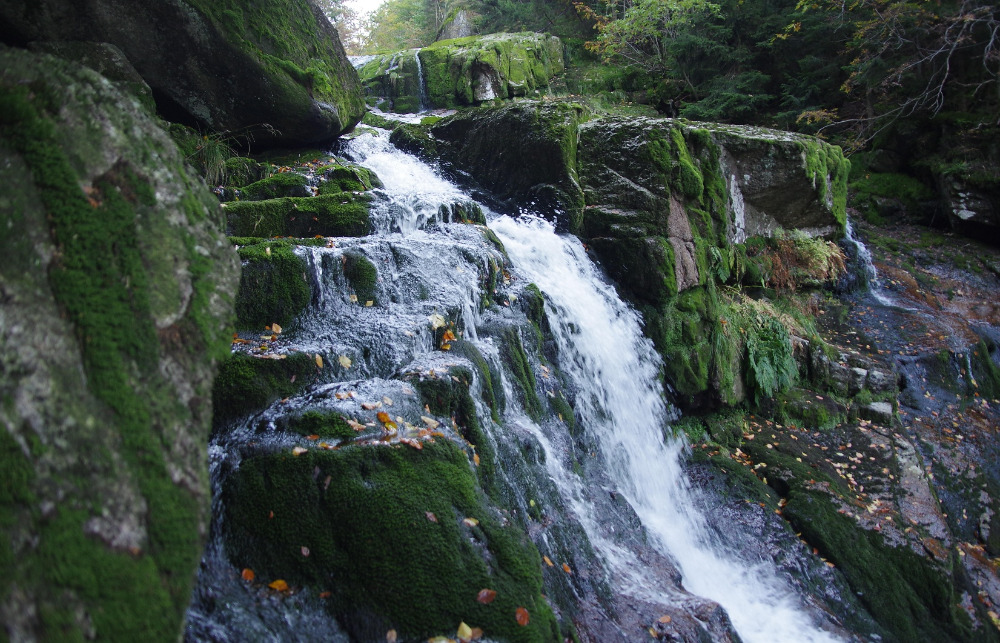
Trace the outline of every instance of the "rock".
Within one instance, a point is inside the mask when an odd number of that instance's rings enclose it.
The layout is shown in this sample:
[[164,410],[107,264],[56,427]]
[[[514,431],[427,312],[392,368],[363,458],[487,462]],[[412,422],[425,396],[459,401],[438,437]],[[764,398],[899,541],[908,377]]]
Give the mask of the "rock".
[[552,77],[564,70],[562,44],[556,36],[527,32],[514,34],[502,33],[438,41],[425,48],[375,56],[365,60],[358,70],[369,98],[397,112],[415,112],[429,107],[444,108],[473,105],[492,100],[529,96],[547,88]]
[[866,383],[866,388],[877,394],[892,391],[896,391],[898,387],[895,375],[872,369],[868,371]]
[[0,415],[0,517],[5,533],[0,552],[0,617],[11,640],[66,639],[130,640],[179,638],[208,524],[209,494],[205,456],[211,417],[211,388],[217,360],[228,353],[233,297],[238,281],[238,263],[222,232],[223,221],[217,200],[189,170],[173,142],[136,100],[90,69],[47,55],[6,48],[0,52],[0,172],[5,189],[0,204],[7,230],[0,242],[0,386],[4,400]]
[[306,0],[283,2],[270,0],[249,6],[174,0],[143,6],[123,0],[99,0],[84,4],[61,0],[42,0],[33,4],[7,3],[0,7],[0,20],[5,24],[4,41],[18,46],[37,41],[71,43],[47,46],[50,51],[66,51],[70,56],[79,41],[110,44],[119,49],[151,89],[159,112],[168,119],[251,138],[256,144],[303,144],[333,139],[358,123],[365,109],[356,73],[346,58],[336,31],[318,8]]
[[472,14],[468,9],[458,8],[450,13],[443,22],[438,32],[437,41],[469,37],[475,35],[475,30],[472,20]]
[[860,418],[869,420],[877,424],[888,426],[892,425],[894,417],[894,413],[892,404],[888,402],[873,402],[861,407],[858,413]]

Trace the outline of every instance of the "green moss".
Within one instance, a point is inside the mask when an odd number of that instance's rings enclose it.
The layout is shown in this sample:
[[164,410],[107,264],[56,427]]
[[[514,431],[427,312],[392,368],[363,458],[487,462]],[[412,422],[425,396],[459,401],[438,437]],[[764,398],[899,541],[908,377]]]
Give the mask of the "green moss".
[[283,172],[263,179],[244,187],[240,192],[242,199],[248,201],[259,201],[284,197],[304,197],[308,196],[306,187],[308,180],[306,176],[293,172]]
[[560,395],[547,398],[553,411],[568,427],[572,435],[576,433],[577,425],[575,419],[574,409],[566,399]]
[[[830,201],[832,213],[838,222],[842,232],[846,225],[847,185],[850,172],[850,162],[843,155],[841,148],[818,140],[810,140],[797,143],[805,156],[805,171],[812,180],[821,201],[826,200]],[[828,194],[829,189],[833,192]]]
[[536,420],[541,417],[542,407],[536,392],[536,382],[533,371],[524,350],[519,333],[516,328],[511,327],[504,330],[501,335],[501,344],[500,349],[501,355],[514,377],[521,396],[524,409],[529,416]]
[[280,241],[267,241],[252,245],[240,247],[238,252],[243,264],[239,290],[236,299],[237,328],[260,330],[273,322],[285,327],[302,312],[311,299],[311,289],[305,278],[306,266],[304,260],[295,254],[291,244]]
[[284,198],[253,202],[239,202],[227,204],[226,210],[229,233],[235,236],[266,237],[288,236],[292,237],[335,236],[362,236],[371,233],[371,224],[369,214],[371,196],[342,192],[307,198]]
[[281,424],[289,431],[303,435],[316,435],[322,438],[331,438],[343,440],[350,440],[358,433],[347,424],[346,420],[341,414],[332,412],[307,411],[300,415],[291,417]]
[[338,162],[320,168],[316,173],[323,176],[325,180],[320,186],[320,194],[327,194],[338,192],[360,192],[383,187],[382,182],[372,170],[355,164],[347,164]]
[[290,396],[301,390],[315,379],[316,367],[314,356],[303,353],[292,353],[285,359],[267,359],[240,353],[235,353],[221,363],[212,391],[213,407],[213,424],[217,427],[234,419],[245,416],[262,409],[279,399]]
[[[464,368],[452,368],[449,377],[423,379],[415,383],[422,400],[432,413],[454,418],[463,437],[473,445],[480,457],[477,473],[481,486],[493,497],[497,497],[500,490],[496,476],[496,458],[489,439],[485,434],[477,418],[475,405],[469,390],[472,380],[472,374]],[[460,346],[468,355],[471,344]]]
[[259,163],[253,159],[244,157],[231,157],[225,161],[225,182],[227,186],[238,188],[251,184],[266,178],[268,171],[268,166],[264,164]]
[[700,199],[704,188],[704,180],[702,174],[695,166],[684,139],[682,129],[674,128],[671,132],[671,137],[675,147],[678,168],[677,173],[676,185],[680,192],[690,199]]
[[980,396],[992,400],[1000,399],[1000,369],[991,356],[991,351],[998,349],[993,342],[981,339],[971,352],[970,361],[972,368],[972,376],[976,383],[970,387],[970,393],[978,392]]
[[[558,626],[542,595],[541,560],[532,543],[513,525],[503,526],[478,489],[466,454],[451,442],[439,440],[418,450],[403,446],[350,447],[334,452],[312,450],[295,458],[287,452],[246,458],[223,489],[227,551],[235,566],[253,568],[262,581],[282,578],[292,585],[330,592],[327,607],[355,640],[380,640],[390,628],[409,641],[453,632],[460,621],[483,629],[487,637],[518,642],[558,640]],[[475,600],[483,587],[497,591],[496,600],[486,606]],[[516,608],[524,606],[532,617],[528,626],[518,626],[514,618]],[[474,517],[479,524],[471,527],[461,521]]]
[[[0,434],[0,528],[7,533],[16,523],[19,515],[30,507],[34,499],[32,488],[34,473],[32,462],[7,430],[2,430]],[[15,556],[10,538],[2,538],[0,542],[0,600],[6,599],[10,585],[14,578]]]
[[479,375],[479,380],[481,384],[481,397],[490,409],[495,422],[500,423],[500,415],[504,410],[506,401],[500,376],[489,364],[476,346],[472,343],[460,339],[452,342],[452,353],[466,357],[471,361],[476,368]]
[[376,267],[362,254],[355,252],[344,252],[343,273],[357,296],[359,304],[364,305],[371,301],[377,304],[376,294],[378,275]]
[[[136,390],[136,373],[144,373],[146,392],[157,389],[158,340],[150,311],[149,280],[136,231],[137,211],[155,204],[155,195],[148,183],[123,161],[95,180],[88,200],[45,112],[58,113],[58,104],[46,107],[44,93],[20,87],[0,95],[0,132],[6,144],[21,154],[32,170],[35,184],[47,210],[52,239],[60,250],[49,269],[49,284],[65,319],[74,327],[90,393],[110,410],[120,436],[122,458],[147,503],[148,550],[136,555],[114,553],[83,534],[84,516],[67,505],[39,531],[37,565],[31,583],[43,578],[51,584],[70,586],[91,617],[99,637],[105,640],[134,640],[152,633],[175,633],[189,602],[192,577],[202,547],[197,531],[203,509],[194,495],[173,483],[163,455],[165,436],[159,435],[153,407]],[[183,337],[189,337],[193,350],[215,350],[216,335],[202,336],[197,325],[187,316],[176,324]],[[40,610],[44,621],[56,623],[72,623],[71,606],[54,602]]]

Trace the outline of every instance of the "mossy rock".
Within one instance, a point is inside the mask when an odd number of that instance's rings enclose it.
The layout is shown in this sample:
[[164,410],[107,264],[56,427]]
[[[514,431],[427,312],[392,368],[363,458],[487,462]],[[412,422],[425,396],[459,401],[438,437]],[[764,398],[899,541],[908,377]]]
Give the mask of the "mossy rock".
[[283,416],[278,423],[279,428],[305,436],[317,436],[321,438],[329,438],[341,440],[349,440],[356,436],[357,432],[350,426],[340,413],[311,410],[295,416]]
[[257,244],[240,247],[238,252],[243,264],[240,284],[236,299],[237,327],[244,330],[261,330],[273,322],[285,327],[302,312],[311,299],[311,288],[305,278],[306,266],[304,260],[295,254],[292,243],[280,241],[263,241]]
[[337,192],[360,192],[383,187],[382,183],[373,170],[354,164],[347,164],[338,162],[322,167],[316,172],[326,180],[320,186],[320,194],[326,194]]
[[240,198],[246,201],[260,201],[285,197],[307,197],[311,196],[310,192],[307,187],[309,181],[307,177],[295,172],[283,172],[263,179],[246,186],[240,190]]
[[370,301],[377,305],[376,295],[378,276],[378,271],[374,264],[363,255],[357,252],[348,251],[344,253],[343,270],[344,275],[357,297],[360,304],[365,305]]
[[0,316],[5,320],[2,343],[0,473],[0,610],[4,615],[4,640],[178,640],[208,525],[210,496],[205,455],[210,427],[210,390],[217,360],[227,353],[238,268],[232,248],[224,240],[218,202],[191,171],[171,138],[140,104],[93,71],[54,57],[3,47],[0,54],[0,181],[5,186],[0,213],[12,232],[0,238]]
[[[453,635],[460,621],[482,629],[488,638],[511,641],[561,641],[558,625],[542,594],[541,560],[535,547],[517,527],[504,524],[477,486],[468,455],[448,440],[426,441],[420,450],[407,446],[353,446],[335,452],[311,450],[296,457],[286,452],[248,457],[222,486],[226,550],[235,567],[252,568],[262,582],[279,579],[314,592],[328,592],[327,608],[355,640],[377,640],[394,628],[403,639],[425,639],[437,635]],[[494,589],[497,598],[487,605],[476,600],[481,589]],[[521,606],[531,615],[527,626],[518,625],[514,615]]]
[[339,192],[308,198],[283,198],[252,202],[239,202],[227,204],[226,210],[229,232],[235,236],[270,237],[357,236],[363,236],[371,233],[370,208],[371,197],[363,194],[359,195],[348,192]]
[[235,353],[221,363],[212,391],[214,424],[217,428],[228,422],[263,409],[275,401],[295,394],[315,379],[316,365],[314,356],[303,353],[291,353],[284,359],[273,359],[240,353]]

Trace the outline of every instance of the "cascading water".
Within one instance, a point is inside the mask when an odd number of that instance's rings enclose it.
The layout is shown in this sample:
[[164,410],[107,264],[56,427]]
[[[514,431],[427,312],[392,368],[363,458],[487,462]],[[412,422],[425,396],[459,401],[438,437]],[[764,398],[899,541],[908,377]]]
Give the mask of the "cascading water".
[[866,245],[854,236],[853,226],[850,218],[848,218],[845,227],[845,241],[853,247],[855,251],[856,260],[858,264],[857,268],[860,272],[863,284],[877,301],[884,306],[896,306],[895,301],[889,296],[885,292],[870,252]]
[[[478,378],[494,373],[493,410],[477,399],[477,414],[496,457],[500,491],[513,521],[521,525],[547,560],[570,561],[574,572],[547,577],[546,591],[554,602],[572,606],[574,623],[593,640],[627,640],[664,612],[675,614],[674,623],[683,640],[729,639],[727,619],[712,617],[713,603],[687,594],[687,590],[722,604],[740,637],[747,641],[818,641],[833,638],[815,625],[768,560],[748,565],[713,534],[696,507],[701,501],[685,482],[682,442],[666,437],[673,414],[659,383],[660,359],[642,334],[639,316],[620,300],[575,238],[556,235],[549,223],[533,218],[492,217],[489,225],[505,245],[510,275],[499,269],[505,258],[482,227],[447,224],[455,206],[479,207],[425,164],[391,146],[385,131],[348,140],[341,152],[377,173],[385,186],[376,191],[371,214],[377,233],[360,239],[336,239],[326,247],[301,247],[296,250],[312,269],[313,303],[290,331],[285,350],[346,357],[351,369],[320,383],[218,433],[210,449],[215,494],[245,457],[261,449],[291,449],[296,437],[280,431],[288,417],[317,408],[360,417],[356,398],[345,396],[348,389],[365,399],[395,399],[393,414],[422,413],[409,398],[407,377],[471,364],[467,358],[437,349],[427,317],[444,313],[483,362],[473,388],[481,397],[491,385]],[[257,640],[336,640],[338,628],[330,626],[320,600],[304,594],[282,600],[246,586],[227,560],[219,505],[189,619],[189,640],[233,640],[248,632]],[[516,384],[503,343],[532,335],[514,297],[526,297],[528,281],[541,289],[555,347],[551,371],[527,350],[520,354],[538,378],[537,391],[542,400],[572,398],[580,428],[572,435],[563,416],[530,411],[524,383]],[[378,268],[377,304],[367,307],[351,298],[342,267],[348,256],[363,256]],[[671,559],[682,572],[684,588],[677,585]],[[496,303],[483,307],[484,290]]]
[[419,49],[414,52],[414,58],[416,63],[418,90],[418,112],[422,113],[426,111],[430,108],[422,64],[419,53]]
[[817,641],[834,639],[811,623],[789,591],[764,563],[752,568],[722,553],[697,512],[681,468],[683,443],[675,439],[663,440],[669,412],[657,380],[659,359],[650,342],[642,336],[638,316],[622,302],[609,284],[605,283],[577,240],[556,236],[551,225],[538,219],[519,221],[503,218],[491,222],[516,266],[545,293],[550,318],[559,348],[561,366],[578,388],[577,411],[597,435],[613,479],[634,508],[656,543],[680,565],[687,590],[716,600],[726,608],[740,636],[747,641]]

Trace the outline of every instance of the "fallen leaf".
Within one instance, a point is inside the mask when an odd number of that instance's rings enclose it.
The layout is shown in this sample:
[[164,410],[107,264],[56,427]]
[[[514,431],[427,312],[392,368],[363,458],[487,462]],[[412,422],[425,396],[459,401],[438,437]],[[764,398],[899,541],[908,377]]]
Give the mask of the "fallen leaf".
[[550,567],[554,566],[554,564],[548,556],[543,556],[543,559],[546,564]]
[[255,574],[253,570],[248,568],[244,568],[241,575],[243,579],[248,582],[252,582],[255,578]]
[[572,573],[571,569],[569,565],[563,562],[562,567],[563,571],[569,574],[571,574]]
[[516,611],[515,616],[517,623],[521,626],[527,626],[530,621],[530,616],[526,608],[522,607],[518,607]]
[[281,579],[279,579],[269,583],[268,587],[274,590],[281,592],[287,591],[289,588],[287,582]]
[[362,424],[352,419],[346,419],[346,423],[353,429],[359,432],[364,430],[365,426]]
[[384,396],[382,400],[384,404],[388,406],[392,406],[393,404],[393,400],[387,396]]
[[349,369],[352,364],[352,360],[345,355],[339,355],[338,361],[344,369]]
[[669,624],[671,622],[672,618],[668,615],[664,615],[664,616],[659,617],[658,622],[665,624]]
[[479,520],[471,517],[466,517],[462,522],[469,527],[473,527],[479,525]]
[[649,626],[648,631],[652,638],[659,638],[658,634],[654,628]]
[[389,414],[383,411],[378,411],[377,416],[378,420],[388,429],[397,429],[398,427],[397,423],[393,421]]
[[425,416],[421,416],[421,420],[426,424],[429,429],[435,429],[439,427],[440,423],[432,418]]
[[472,630],[463,620],[458,627],[456,635],[458,639],[464,643],[468,643],[471,639],[472,635]]
[[435,330],[443,327],[447,324],[443,316],[435,313],[429,316],[428,319],[431,323],[432,329]]
[[434,523],[435,523],[439,522],[436,516],[433,512],[427,511],[425,513],[426,518],[430,521]]
[[349,301],[350,299],[351,303],[357,303],[358,301],[357,295],[355,294],[350,294],[349,297]]
[[479,466],[480,462],[480,458],[477,453],[473,452],[473,457],[474,465]]
[[276,323],[271,324],[271,329],[274,334],[281,334],[282,332],[282,327]]
[[310,550],[307,546],[302,546],[301,548],[301,552],[304,557],[308,557],[310,554]]
[[317,434],[313,434],[306,436],[306,439],[310,441],[315,441],[319,439],[319,435]]
[[332,596],[332,592],[330,591],[324,591],[319,594],[319,598],[324,599],[330,598]]
[[495,590],[489,589],[483,589],[479,591],[476,601],[484,605],[492,603],[495,599],[497,594]]
[[366,410],[373,410],[382,406],[381,402],[365,402],[361,404],[362,408]]
[[444,332],[442,339],[443,342],[448,342],[455,341],[456,337],[452,331],[449,329]]
[[484,632],[483,632],[482,628],[476,627],[472,627],[472,633],[470,639],[472,641],[476,641],[480,640],[483,636]]
[[396,643],[397,639],[397,633],[395,629],[390,629],[386,635],[386,639],[387,643]]
[[365,302],[365,306],[367,307],[371,307],[374,305],[374,301],[372,300],[368,300]]
[[315,354],[315,362],[318,368],[322,369],[323,367],[323,359],[319,354]]
[[293,456],[298,456],[308,451],[308,449],[298,446],[297,446],[292,449],[292,452]]

